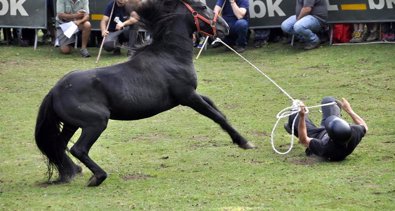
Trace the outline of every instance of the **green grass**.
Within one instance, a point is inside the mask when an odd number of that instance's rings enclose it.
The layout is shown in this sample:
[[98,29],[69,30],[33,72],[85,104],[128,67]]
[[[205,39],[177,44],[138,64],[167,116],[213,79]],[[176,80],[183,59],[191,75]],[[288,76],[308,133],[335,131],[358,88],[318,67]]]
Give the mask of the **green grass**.
[[[282,109],[291,105],[290,100],[263,76],[236,55],[223,49],[208,49],[195,63],[199,78],[198,92],[210,97],[227,116],[232,125],[248,139],[257,145],[258,149],[245,151],[232,144],[230,139],[216,124],[189,108],[179,107],[151,118],[138,121],[112,121],[90,152],[91,157],[108,172],[109,177],[101,186],[94,188],[84,187],[92,172],[84,167],[83,174],[68,184],[53,186],[42,185],[46,178],[46,167],[43,157],[35,145],[33,136],[37,111],[44,96],[60,77],[71,70],[80,69],[84,70],[125,61],[127,56],[115,57],[103,52],[99,65],[95,63],[98,48],[90,48],[93,57],[86,59],[80,58],[78,52],[65,56],[52,47],[40,46],[35,51],[31,48],[0,46],[0,210],[219,210],[395,210],[395,137],[393,116],[395,116],[395,74],[394,45],[325,46],[311,51],[301,51],[282,44],[273,44],[260,49],[250,49],[242,54],[274,80],[295,99],[303,99],[307,105],[317,105],[324,96],[346,97],[354,108],[366,121],[369,126],[368,134],[354,152],[345,161],[337,163],[323,162],[314,157],[305,157],[303,146],[296,144],[288,155],[276,155],[270,147],[270,133],[276,120],[275,115]],[[282,128],[283,119],[276,133],[276,146],[282,150],[287,150],[290,139]],[[319,121],[321,113],[315,108],[309,115],[313,120]],[[76,142],[77,135],[72,138],[72,142]]]

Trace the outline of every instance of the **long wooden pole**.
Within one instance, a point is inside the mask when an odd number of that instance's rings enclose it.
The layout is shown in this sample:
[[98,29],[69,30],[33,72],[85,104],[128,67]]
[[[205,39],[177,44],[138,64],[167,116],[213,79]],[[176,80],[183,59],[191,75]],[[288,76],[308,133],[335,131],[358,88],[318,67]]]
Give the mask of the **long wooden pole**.
[[[100,58],[102,50],[106,37],[107,36],[103,37],[99,51],[96,61],[96,65],[97,64]],[[110,14],[109,20],[106,27],[106,32],[108,29],[110,24],[114,9],[116,2],[116,0],[114,0],[113,6]]]

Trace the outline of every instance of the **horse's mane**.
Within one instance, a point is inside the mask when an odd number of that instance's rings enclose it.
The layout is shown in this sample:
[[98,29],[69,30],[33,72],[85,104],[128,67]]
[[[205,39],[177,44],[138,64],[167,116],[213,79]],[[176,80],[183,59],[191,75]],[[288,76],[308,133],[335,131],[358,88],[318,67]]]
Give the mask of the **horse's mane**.
[[182,0],[144,0],[139,6],[136,11],[140,17],[140,22],[143,23],[146,28],[151,32],[152,32],[153,40],[157,40],[162,38],[163,32],[167,27],[167,26],[173,22],[176,17],[174,11],[176,7]]

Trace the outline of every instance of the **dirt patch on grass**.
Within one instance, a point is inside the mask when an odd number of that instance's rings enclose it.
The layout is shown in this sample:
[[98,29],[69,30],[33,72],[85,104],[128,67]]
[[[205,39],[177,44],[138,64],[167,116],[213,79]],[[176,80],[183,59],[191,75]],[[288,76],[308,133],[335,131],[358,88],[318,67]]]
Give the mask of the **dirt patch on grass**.
[[287,160],[291,163],[298,165],[314,165],[319,163],[322,162],[322,159],[318,157],[314,156],[309,156],[311,157],[306,157],[300,158],[302,157],[296,157],[290,158]]
[[142,180],[146,179],[153,178],[153,176],[141,173],[130,173],[132,174],[127,174],[122,177],[122,179],[126,181],[133,180]]

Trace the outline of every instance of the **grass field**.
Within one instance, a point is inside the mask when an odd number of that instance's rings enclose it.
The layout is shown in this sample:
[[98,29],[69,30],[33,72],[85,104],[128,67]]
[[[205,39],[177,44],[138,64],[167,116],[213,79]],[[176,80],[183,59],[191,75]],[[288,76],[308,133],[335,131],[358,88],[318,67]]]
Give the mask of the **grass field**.
[[[104,52],[99,63],[95,64],[98,49],[90,48],[93,58],[82,59],[77,53],[64,56],[52,47],[40,46],[35,51],[31,48],[0,46],[0,210],[231,210],[395,210],[395,100],[395,45],[326,46],[310,51],[304,51],[280,44],[271,44],[265,48],[248,50],[243,55],[273,79],[294,98],[301,99],[308,105],[317,105],[323,96],[347,97],[356,112],[364,118],[369,126],[369,132],[354,152],[345,161],[337,163],[324,162],[314,157],[305,157],[303,146],[296,144],[288,155],[279,155],[273,152],[270,143],[270,134],[278,112],[291,104],[290,100],[263,76],[236,55],[223,49],[208,49],[195,63],[199,78],[198,92],[211,98],[222,111],[237,130],[258,147],[254,150],[243,150],[232,144],[230,138],[216,124],[189,108],[179,107],[145,120],[129,122],[112,121],[90,152],[91,157],[109,173],[108,179],[99,187],[89,188],[85,186],[92,173],[84,166],[83,174],[68,184],[53,186],[42,185],[46,180],[46,166],[43,158],[36,146],[33,135],[38,108],[44,96],[60,77],[72,70],[80,69],[84,70],[126,61],[126,56],[114,57]],[[290,139],[282,128],[283,119],[276,133],[276,146],[282,150],[288,149]],[[311,110],[310,117],[318,123],[321,114],[316,110]],[[78,139],[77,135],[72,138],[72,143]]]

